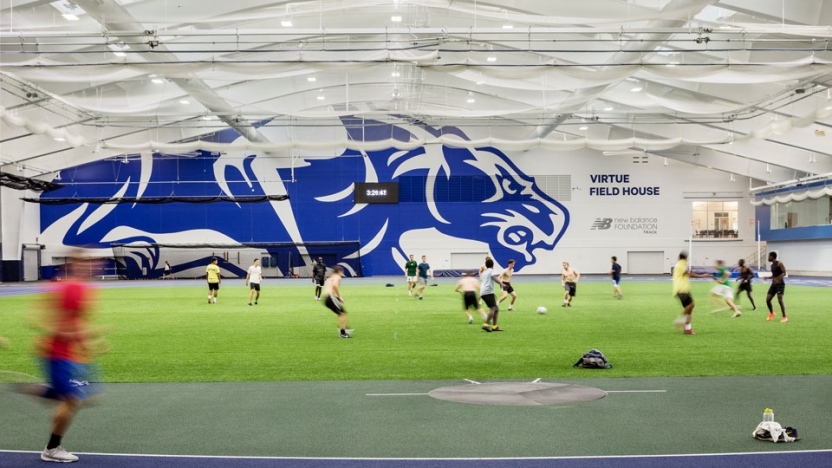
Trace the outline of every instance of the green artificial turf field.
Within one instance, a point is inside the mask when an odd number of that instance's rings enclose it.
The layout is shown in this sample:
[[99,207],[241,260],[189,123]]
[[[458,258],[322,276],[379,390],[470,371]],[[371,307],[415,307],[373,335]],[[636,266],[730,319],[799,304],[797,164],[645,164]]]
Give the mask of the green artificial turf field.
[[[111,351],[98,359],[107,382],[163,382],[406,379],[509,379],[532,378],[832,374],[832,362],[823,358],[832,345],[826,314],[829,289],[788,286],[786,297],[790,323],[777,320],[766,321],[764,297],[767,285],[756,283],[757,312],[752,310],[744,297],[742,318],[730,318],[730,312],[708,314],[713,307],[707,295],[713,281],[695,281],[693,292],[697,305],[692,322],[696,336],[685,336],[671,324],[681,311],[680,303],[670,296],[670,282],[623,281],[624,300],[615,300],[608,281],[582,281],[572,308],[561,308],[561,285],[516,276],[517,312],[506,312],[507,302],[503,302],[499,320],[503,333],[484,333],[479,319],[468,325],[452,280],[439,280],[439,287],[427,287],[424,302],[407,296],[405,287],[388,288],[365,281],[344,279],[343,293],[355,339],[339,339],[335,315],[314,300],[310,283],[264,283],[260,306],[246,306],[248,290],[241,282],[224,281],[218,305],[207,305],[205,285],[185,287],[159,282],[151,287],[101,288],[97,304],[98,322],[114,326],[109,336]],[[12,341],[11,347],[0,351],[0,370],[38,373],[30,352],[32,332],[26,325],[26,312],[37,306],[37,295],[0,297],[0,333]],[[571,365],[591,347],[602,350],[614,366],[610,371],[573,369]],[[541,304],[550,310],[543,316],[534,311]]]

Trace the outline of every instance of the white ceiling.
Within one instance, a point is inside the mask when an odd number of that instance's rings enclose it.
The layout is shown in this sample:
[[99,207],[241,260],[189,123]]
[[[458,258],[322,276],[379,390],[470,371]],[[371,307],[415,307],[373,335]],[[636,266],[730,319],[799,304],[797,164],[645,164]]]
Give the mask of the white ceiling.
[[[232,127],[263,148],[339,147],[344,141],[326,141],[324,127],[339,126],[337,116],[354,114],[380,120],[414,119],[433,125],[455,125],[485,128],[487,134],[522,149],[540,146],[556,150],[583,146],[624,155],[641,151],[771,183],[832,171],[832,0],[735,0],[510,0],[486,2],[471,0],[317,0],[311,1],[217,0],[0,0],[0,85],[0,170],[34,176],[121,154],[155,150],[176,151],[174,143]],[[287,141],[272,141],[250,124],[267,120],[269,126],[284,127]]]

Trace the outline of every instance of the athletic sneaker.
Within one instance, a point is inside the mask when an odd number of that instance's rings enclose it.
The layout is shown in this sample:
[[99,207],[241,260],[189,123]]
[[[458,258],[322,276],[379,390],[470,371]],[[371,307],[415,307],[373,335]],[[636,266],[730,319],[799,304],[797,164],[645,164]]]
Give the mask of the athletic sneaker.
[[422,296],[419,296],[418,300],[421,300],[419,301],[423,300],[423,297]]
[[787,322],[788,322],[788,318],[787,317],[783,317],[780,322],[782,323]]
[[212,304],[212,303],[211,299],[208,299],[208,304]]
[[248,303],[248,306],[252,306],[252,303]]
[[487,332],[492,332],[492,329],[490,325],[486,323],[482,327],[483,330]]
[[736,313],[731,316],[733,318],[740,317],[742,314],[739,312]]
[[695,332],[691,329],[686,329],[685,331],[684,329],[684,334],[693,335],[695,335]]
[[618,298],[620,300],[624,299],[623,298],[623,295],[619,295]]
[[567,303],[567,307],[572,307],[571,304],[572,303]]
[[767,321],[771,321],[774,317],[775,316],[774,312],[771,312],[768,316]]
[[64,450],[61,445],[52,449],[45,448],[41,454],[41,459],[45,461],[56,462],[60,462],[65,463],[78,461],[78,457]]
[[254,302],[254,305],[258,305],[258,302]]
[[514,311],[515,309],[511,306],[509,306],[507,310],[510,311]]
[[213,301],[214,304],[218,303],[217,302],[216,298],[214,298]]
[[758,308],[754,307],[753,306],[752,311],[756,311],[757,309]]
[[563,306],[561,307],[565,307],[568,305],[565,303],[561,305]]
[[468,320],[468,324],[472,324],[473,322],[473,317],[470,317]]
[[504,331],[504,330],[498,327],[494,327],[493,326],[492,331],[496,332],[500,332]]
[[349,334],[343,333],[339,333],[340,338],[352,338]]

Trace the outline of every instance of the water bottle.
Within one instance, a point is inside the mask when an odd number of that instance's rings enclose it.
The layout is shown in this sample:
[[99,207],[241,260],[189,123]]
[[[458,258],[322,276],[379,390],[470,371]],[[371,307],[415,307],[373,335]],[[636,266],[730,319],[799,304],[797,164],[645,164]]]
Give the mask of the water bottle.
[[763,414],[763,422],[774,422],[774,414],[772,409],[768,408],[766,408]]

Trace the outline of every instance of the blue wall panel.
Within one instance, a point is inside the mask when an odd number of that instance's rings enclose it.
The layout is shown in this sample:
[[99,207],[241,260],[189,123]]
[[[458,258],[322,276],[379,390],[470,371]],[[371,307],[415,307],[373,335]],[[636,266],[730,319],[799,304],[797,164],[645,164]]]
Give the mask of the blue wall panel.
[[[509,258],[517,259],[517,270],[536,262],[535,249],[553,250],[569,225],[569,214],[565,207],[542,192],[505,154],[493,147],[472,150],[445,146],[428,146],[405,152],[392,148],[364,153],[347,149],[338,157],[310,158],[290,168],[286,159],[260,155],[230,156],[201,152],[197,158],[155,154],[152,161],[99,161],[61,172],[61,182],[68,186],[45,194],[41,198],[112,197],[119,193],[127,197],[275,195],[282,185],[291,200],[271,203],[149,204],[89,205],[64,235],[64,244],[106,248],[112,242],[157,241],[161,235],[175,234],[177,243],[188,243],[188,230],[205,229],[216,231],[216,243],[226,236],[238,242],[292,242],[361,241],[364,274],[400,274],[399,258],[405,255],[399,239],[409,231],[436,228],[443,236],[485,242],[497,261],[504,265]],[[414,131],[435,136],[451,134],[468,139],[459,128],[411,126],[411,130],[379,122],[365,122],[347,118],[342,120],[350,140],[379,141],[393,136],[407,142]],[[349,187],[353,182],[400,182],[400,204],[355,206]],[[41,206],[42,230],[71,214],[80,204]],[[227,129],[216,136],[216,141],[229,142],[240,138],[237,133]],[[143,235],[113,235],[116,228],[133,228]],[[142,181],[142,164],[153,164],[149,177]],[[290,215],[278,216],[283,203],[291,207]],[[89,226],[79,229],[87,219]],[[150,268],[160,267],[151,261]]]

